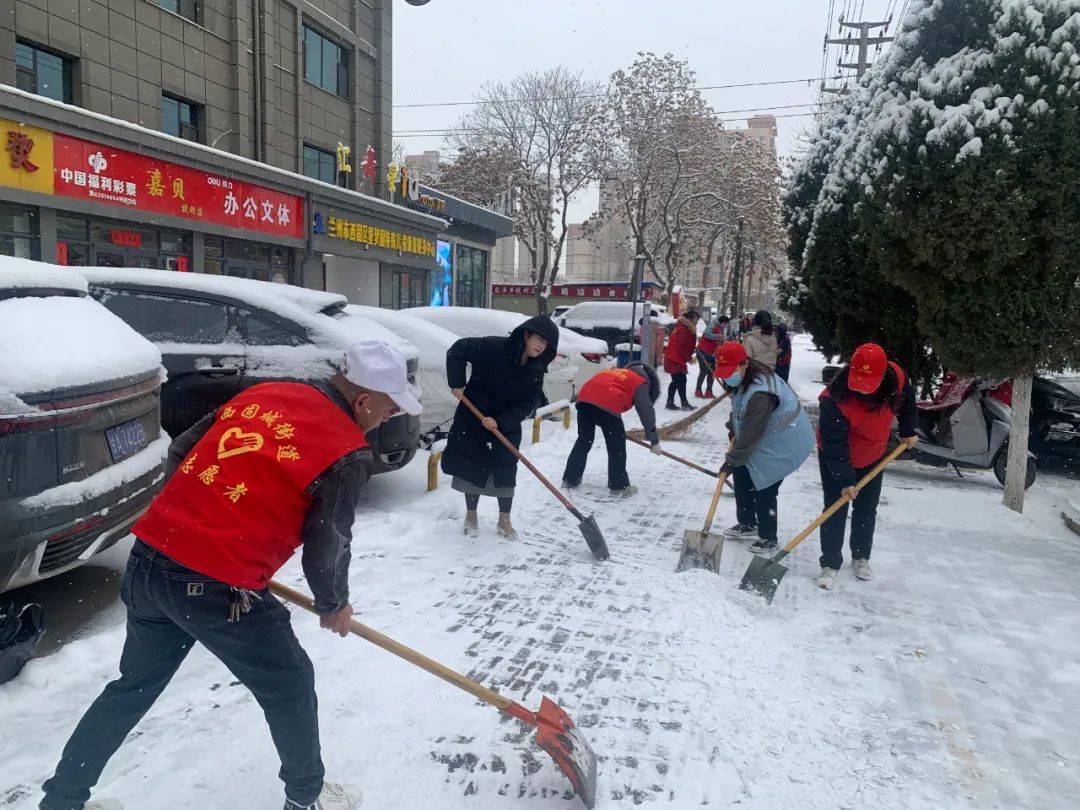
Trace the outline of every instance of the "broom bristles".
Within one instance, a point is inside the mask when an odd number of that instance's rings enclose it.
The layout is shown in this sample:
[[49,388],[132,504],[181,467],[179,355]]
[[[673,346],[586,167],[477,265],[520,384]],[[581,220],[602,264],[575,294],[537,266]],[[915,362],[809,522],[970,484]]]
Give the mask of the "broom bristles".
[[[661,440],[668,440],[679,437],[689,431],[691,427],[701,419],[714,407],[727,397],[723,396],[717,398],[683,418],[677,421],[659,428],[658,433]],[[644,431],[640,429],[626,431],[626,435],[644,441]]]

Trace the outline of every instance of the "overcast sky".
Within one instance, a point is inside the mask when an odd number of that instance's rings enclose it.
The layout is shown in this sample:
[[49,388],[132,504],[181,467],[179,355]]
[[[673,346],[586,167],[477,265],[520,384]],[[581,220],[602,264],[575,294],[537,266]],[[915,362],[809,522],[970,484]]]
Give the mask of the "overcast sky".
[[[890,0],[435,0],[416,8],[399,0],[394,5],[393,104],[469,101],[484,81],[508,80],[521,72],[542,70],[561,64],[593,80],[604,80],[616,69],[630,65],[639,51],[668,52],[689,62],[702,86],[821,77],[822,46],[829,6],[833,7],[832,37],[837,33],[835,19],[848,7],[848,19],[872,19],[898,4]],[[770,86],[705,90],[704,97],[725,120],[754,113],[722,111],[810,104],[815,99],[818,81]],[[402,137],[407,131],[445,128],[454,125],[467,107],[394,108],[394,133],[411,154],[443,146],[441,137]],[[789,152],[808,118],[779,116],[808,113],[810,106],[762,111],[777,115],[780,154]],[[573,220],[579,221],[596,207],[595,191],[575,206]],[[724,124],[731,128],[745,127],[745,121],[731,120]]]

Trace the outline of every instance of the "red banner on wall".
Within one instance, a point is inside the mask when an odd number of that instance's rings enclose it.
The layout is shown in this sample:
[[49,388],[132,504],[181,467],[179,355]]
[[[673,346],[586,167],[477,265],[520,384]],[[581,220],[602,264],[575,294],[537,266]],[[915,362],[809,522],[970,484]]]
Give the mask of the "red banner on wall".
[[303,201],[301,197],[230,179],[161,160],[59,134],[54,134],[54,193],[83,200],[275,235],[294,238],[304,238]]
[[[558,284],[553,286],[551,292],[552,296],[585,298],[605,300],[628,300],[628,286],[624,284],[562,285]],[[534,295],[534,287],[530,285],[500,284],[492,284],[492,295],[519,296]],[[653,290],[647,286],[643,291],[643,299],[651,299]]]

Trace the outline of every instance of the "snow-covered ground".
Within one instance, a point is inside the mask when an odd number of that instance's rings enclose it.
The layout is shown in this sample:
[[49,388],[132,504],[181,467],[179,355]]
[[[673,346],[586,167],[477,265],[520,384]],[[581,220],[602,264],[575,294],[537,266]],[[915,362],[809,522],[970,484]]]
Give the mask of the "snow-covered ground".
[[[495,539],[493,501],[481,502],[482,537],[473,541],[461,535],[462,498],[443,481],[436,492],[424,493],[424,454],[405,470],[372,479],[356,518],[352,598],[362,620],[532,707],[549,694],[582,726],[601,759],[598,807],[887,808],[1075,808],[1080,794],[1080,726],[1076,723],[1080,676],[1079,544],[1058,516],[1076,482],[1040,476],[1022,517],[1005,510],[993,474],[964,475],[905,464],[887,473],[874,556],[876,582],[856,583],[845,566],[835,593],[815,589],[817,536],[797,550],[771,607],[735,587],[750,558],[743,544],[727,543],[720,577],[705,572],[673,573],[683,529],[700,526],[714,480],[630,446],[630,474],[642,491],[630,499],[613,499],[605,490],[603,442],[598,440],[576,501],[595,514],[613,554],[610,563],[594,563],[572,519],[522,468],[514,520],[523,538],[516,544]],[[339,640],[297,610],[293,624],[316,665],[328,776],[361,784],[372,809],[568,808],[566,780],[517,723],[355,637]],[[196,647],[162,698],[106,770],[97,795],[116,797],[137,810],[281,806],[276,757],[256,702],[214,658]],[[29,665],[17,680],[0,688],[0,806],[28,810],[80,713],[116,671],[124,627],[118,610],[84,637]],[[792,536],[822,508],[814,458],[781,488],[781,535]],[[672,450],[714,467],[722,456],[723,404]],[[574,434],[546,422],[542,443],[525,449],[540,468],[558,480]],[[805,399],[816,395],[822,360],[798,337],[792,381]],[[299,561],[293,560],[279,578],[302,587]],[[733,503],[725,494],[716,524],[733,523]]]

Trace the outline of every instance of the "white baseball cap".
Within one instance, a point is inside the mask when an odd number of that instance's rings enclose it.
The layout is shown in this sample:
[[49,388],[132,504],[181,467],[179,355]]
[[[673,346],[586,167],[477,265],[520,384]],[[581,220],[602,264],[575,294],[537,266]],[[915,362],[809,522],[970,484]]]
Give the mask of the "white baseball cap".
[[351,382],[368,390],[387,394],[402,410],[411,415],[418,415],[422,409],[419,399],[421,389],[408,383],[406,358],[397,349],[384,342],[376,340],[364,340],[349,346],[345,352],[344,376]]

